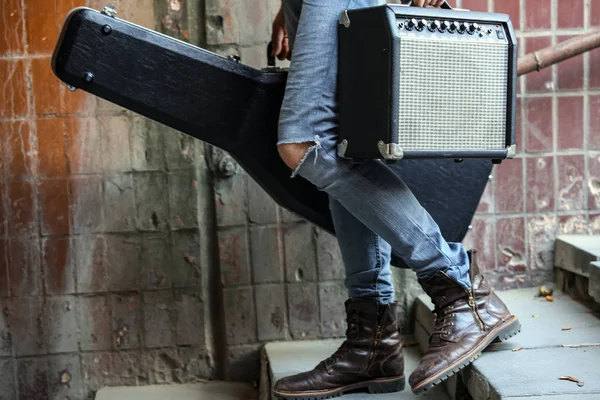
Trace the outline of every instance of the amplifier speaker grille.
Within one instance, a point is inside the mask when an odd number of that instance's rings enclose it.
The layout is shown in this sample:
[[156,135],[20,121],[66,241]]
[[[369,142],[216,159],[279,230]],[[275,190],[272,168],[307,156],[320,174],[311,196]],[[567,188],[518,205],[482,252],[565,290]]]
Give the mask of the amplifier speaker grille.
[[400,77],[398,143],[402,149],[429,150],[492,150],[506,148],[506,128],[508,47],[500,43],[477,41],[464,39],[428,38],[404,36],[400,38]]

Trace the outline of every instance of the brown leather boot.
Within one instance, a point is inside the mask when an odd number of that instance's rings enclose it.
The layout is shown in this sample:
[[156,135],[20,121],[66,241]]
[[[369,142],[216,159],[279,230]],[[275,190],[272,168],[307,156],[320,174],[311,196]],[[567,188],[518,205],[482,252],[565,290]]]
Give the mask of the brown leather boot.
[[428,279],[420,283],[435,305],[436,318],[434,331],[431,336],[429,346],[420,363],[410,377],[409,382],[414,393],[419,393],[429,389],[443,381],[474,361],[488,345],[497,340],[504,341],[520,332],[521,327],[517,318],[511,314],[505,305],[489,286],[484,283],[477,264],[476,251],[469,251],[471,291],[467,290],[457,282],[441,271]]
[[282,399],[305,400],[326,399],[339,396],[350,390],[366,389],[371,393],[384,393],[404,390],[405,383],[404,361],[400,335],[398,329],[397,304],[383,305],[374,300],[362,299],[346,300],[347,325],[346,340],[334,354],[317,365],[313,370],[280,379],[273,389],[274,396]]

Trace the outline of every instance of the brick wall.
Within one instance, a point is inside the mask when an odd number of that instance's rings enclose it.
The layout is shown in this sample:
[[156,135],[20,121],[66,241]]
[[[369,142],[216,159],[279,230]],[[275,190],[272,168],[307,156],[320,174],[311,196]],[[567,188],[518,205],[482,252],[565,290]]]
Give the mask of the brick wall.
[[[600,70],[600,50],[595,50],[541,71],[532,73],[520,78],[518,88],[517,133],[518,155],[515,160],[507,161],[496,168],[479,207],[466,243],[480,249],[489,276],[501,289],[541,284],[552,277],[554,239],[558,234],[577,233],[600,233]],[[517,32],[521,56],[595,29],[600,29],[600,3],[596,0],[576,0],[568,2],[553,0],[457,0],[459,6],[474,10],[503,12],[510,14]]]
[[[66,13],[75,6],[87,5],[99,10],[106,5],[104,1],[64,0],[5,0],[0,8],[0,130],[2,137],[0,175],[0,311],[0,399],[83,399],[103,385],[128,385],[192,381],[216,376],[219,351],[214,349],[214,331],[219,325],[212,324],[211,254],[201,249],[211,245],[207,232],[210,228],[208,210],[213,209],[201,144],[81,91],[72,93],[52,75],[49,59]],[[155,30],[157,20],[166,30],[170,19],[184,28],[185,24],[174,2],[161,1],[156,14],[153,0],[115,1],[120,17]],[[174,35],[201,38],[194,28],[175,32],[169,28]]]

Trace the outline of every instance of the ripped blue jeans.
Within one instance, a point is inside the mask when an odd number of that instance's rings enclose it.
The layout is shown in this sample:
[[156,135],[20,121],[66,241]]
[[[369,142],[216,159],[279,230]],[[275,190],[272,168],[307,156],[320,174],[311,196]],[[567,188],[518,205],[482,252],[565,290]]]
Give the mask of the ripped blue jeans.
[[448,243],[442,236],[438,226],[391,166],[375,159],[357,165],[336,155],[338,119],[337,106],[337,33],[339,17],[343,10],[385,4],[385,0],[282,0],[292,54],[285,95],[280,114],[278,144],[312,142],[313,144],[292,176],[300,175],[328,194],[334,225],[346,272],[346,283],[349,297],[371,297],[385,303],[393,302],[394,294],[390,265],[392,248],[416,273],[418,278],[425,279],[440,269],[467,288],[470,288],[468,255],[461,243]]

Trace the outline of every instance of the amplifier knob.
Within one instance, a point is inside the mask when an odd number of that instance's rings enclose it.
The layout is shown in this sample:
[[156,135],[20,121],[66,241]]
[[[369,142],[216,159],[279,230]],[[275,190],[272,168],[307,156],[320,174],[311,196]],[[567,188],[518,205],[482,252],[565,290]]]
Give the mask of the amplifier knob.
[[427,25],[427,20],[423,19],[419,21],[418,26],[418,30],[423,30]]
[[455,32],[459,27],[459,23],[455,21],[456,22],[451,23],[450,27],[450,31],[452,32]]
[[433,21],[431,21],[429,25],[429,30],[432,31],[441,30],[442,24],[437,20]]
[[479,25],[480,24],[475,23],[471,25],[470,25],[469,29],[469,33],[473,34],[474,33],[479,29],[481,29]]
[[470,27],[470,24],[466,22],[460,24],[460,32],[463,33],[467,31]]
[[441,29],[443,31],[450,29],[450,23],[448,21],[444,21],[442,24]]
[[417,20],[413,18],[407,22],[407,28],[410,30],[414,29],[418,24]]

